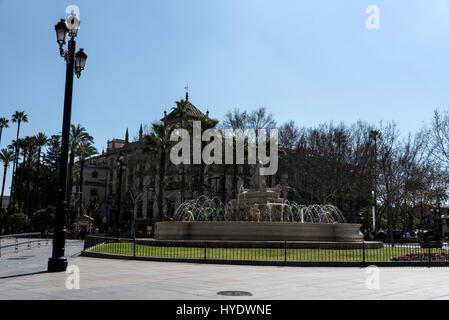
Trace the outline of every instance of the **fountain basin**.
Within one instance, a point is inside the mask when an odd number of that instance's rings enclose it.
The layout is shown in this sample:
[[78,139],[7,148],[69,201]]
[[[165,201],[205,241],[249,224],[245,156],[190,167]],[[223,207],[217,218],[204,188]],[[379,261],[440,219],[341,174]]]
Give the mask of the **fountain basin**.
[[163,221],[155,224],[155,239],[160,240],[216,240],[239,241],[307,241],[330,242],[363,242],[363,236],[360,230],[361,224],[333,223],[308,223],[290,222],[286,223],[280,222],[222,221],[218,222],[200,221]]

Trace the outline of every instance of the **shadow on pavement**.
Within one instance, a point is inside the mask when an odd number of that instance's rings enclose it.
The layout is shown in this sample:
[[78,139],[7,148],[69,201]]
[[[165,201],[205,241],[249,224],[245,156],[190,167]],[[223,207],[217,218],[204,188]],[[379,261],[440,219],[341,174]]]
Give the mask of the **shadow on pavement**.
[[0,280],[4,279],[13,278],[22,277],[27,276],[40,274],[45,273],[47,273],[47,271],[40,271],[38,272],[26,273],[14,275],[4,276],[0,276]]

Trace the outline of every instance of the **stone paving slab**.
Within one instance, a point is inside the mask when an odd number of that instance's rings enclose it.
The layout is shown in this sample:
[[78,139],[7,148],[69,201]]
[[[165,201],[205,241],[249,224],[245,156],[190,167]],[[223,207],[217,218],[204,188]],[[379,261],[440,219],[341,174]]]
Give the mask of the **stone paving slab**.
[[[105,259],[82,257],[69,258],[69,264],[78,266],[80,270],[80,290],[68,290],[65,285],[68,273],[39,273],[3,279],[1,278],[2,264],[0,259],[0,299],[98,299],[102,300],[117,299],[183,299],[187,300],[228,299],[280,299],[284,300],[297,299],[386,299],[449,299],[449,268],[438,267],[432,268],[393,268],[379,268],[379,289],[368,289],[366,285],[367,277],[366,268],[291,267],[198,264]],[[229,297],[217,295],[218,291],[239,290],[252,292],[252,297]]]

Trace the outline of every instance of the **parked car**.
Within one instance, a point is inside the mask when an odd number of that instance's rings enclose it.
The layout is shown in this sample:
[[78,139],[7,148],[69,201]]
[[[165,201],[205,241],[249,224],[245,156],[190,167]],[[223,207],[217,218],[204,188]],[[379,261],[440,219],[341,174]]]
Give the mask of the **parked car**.
[[420,238],[423,240],[421,241],[441,241],[442,239],[441,235],[436,232],[433,230],[422,230],[424,231],[420,234]]
[[[400,230],[393,230],[393,241],[396,243],[402,243],[407,242],[407,239],[404,232]],[[377,232],[374,238],[375,241],[390,242],[391,242],[390,233],[389,231],[381,231]]]
[[374,239],[376,241],[386,242],[387,240],[387,236],[386,232],[383,231],[379,231],[375,234]]

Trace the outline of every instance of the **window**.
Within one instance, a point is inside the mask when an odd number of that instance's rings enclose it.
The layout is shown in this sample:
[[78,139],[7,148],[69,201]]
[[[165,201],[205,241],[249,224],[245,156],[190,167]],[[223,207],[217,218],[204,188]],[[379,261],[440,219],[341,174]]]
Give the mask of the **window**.
[[91,175],[93,179],[94,178],[98,178],[98,172],[97,171],[93,171]]
[[90,191],[90,193],[91,197],[95,197],[98,196],[98,190],[96,188],[92,188]]

